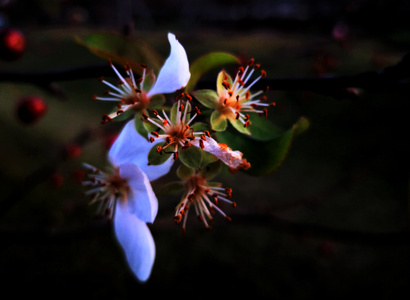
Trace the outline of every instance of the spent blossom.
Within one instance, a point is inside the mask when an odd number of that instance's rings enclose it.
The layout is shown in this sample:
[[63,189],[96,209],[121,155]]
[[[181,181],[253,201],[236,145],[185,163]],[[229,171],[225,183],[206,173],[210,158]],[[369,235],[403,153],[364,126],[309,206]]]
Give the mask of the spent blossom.
[[[175,210],[174,221],[178,224],[182,223],[182,228],[185,232],[188,214],[192,206],[200,222],[201,220],[206,228],[210,228],[210,224],[213,220],[212,214],[217,212],[230,222],[230,217],[226,215],[220,207],[221,202],[224,202],[236,207],[236,203],[229,200],[232,195],[232,189],[221,187],[221,184],[214,182],[208,182],[210,178],[206,172],[207,168],[203,168],[205,169],[193,171],[194,170],[185,171],[186,175],[182,178],[185,189],[184,195]],[[185,168],[182,164],[181,168]]]
[[[264,90],[260,90],[256,92],[251,92],[251,88],[262,78],[266,77],[266,72],[260,69],[260,65],[254,63],[254,59],[251,59],[244,69],[241,65],[233,81],[230,75],[223,71],[218,74],[217,83],[217,88],[216,92],[211,90],[201,90],[193,92],[193,95],[205,106],[214,110],[211,116],[211,121],[212,129],[218,131],[222,131],[226,129],[227,124],[227,120],[239,131],[246,134],[250,134],[248,127],[251,123],[250,117],[250,113],[254,113],[263,116],[267,116],[269,106],[274,106],[275,102],[266,103],[267,97],[262,94],[269,90],[269,86]],[[261,74],[251,81],[252,76],[259,70]]]

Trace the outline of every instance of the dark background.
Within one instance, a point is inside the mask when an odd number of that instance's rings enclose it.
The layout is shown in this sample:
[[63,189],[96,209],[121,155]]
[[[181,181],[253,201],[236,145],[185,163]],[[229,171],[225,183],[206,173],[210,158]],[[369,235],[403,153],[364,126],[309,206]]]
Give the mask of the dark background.
[[[12,292],[16,298],[25,294],[47,298],[84,297],[108,299],[130,299],[162,296],[186,298],[239,297],[294,299],[340,299],[355,296],[392,300],[402,293],[407,294],[410,271],[409,207],[408,94],[392,90],[378,92],[356,89],[357,97],[353,99],[338,99],[307,91],[271,91],[268,96],[278,104],[269,117],[279,127],[287,129],[302,115],[312,123],[309,130],[295,138],[286,160],[275,173],[257,178],[242,174],[224,173],[217,179],[232,188],[237,208],[225,207],[224,211],[233,219],[228,223],[216,215],[213,229],[207,232],[192,214],[185,236],[172,220],[173,208],[179,201],[179,196],[159,195],[160,209],[156,222],[151,226],[157,249],[156,260],[151,277],[147,283],[139,284],[128,269],[110,226],[93,219],[94,207],[90,206],[78,182],[82,161],[104,168],[107,137],[121,129],[121,124],[109,124],[102,135],[85,140],[81,153],[62,160],[59,156],[79,135],[101,130],[100,119],[110,106],[91,101],[91,95],[102,93],[103,87],[94,78],[59,82],[52,90],[65,94],[63,98],[35,85],[3,81],[0,86],[1,108],[0,130],[1,146],[0,175],[2,192],[0,230],[0,272],[2,293]],[[18,28],[27,36],[27,52],[19,61],[0,63],[0,71],[39,71],[104,62],[74,42],[73,36],[98,30],[118,32],[145,40],[166,58],[169,50],[166,34],[173,31],[186,50],[190,61],[210,51],[226,51],[245,59],[253,57],[268,71],[268,78],[339,76],[379,70],[397,63],[409,49],[410,37],[408,17],[410,6],[407,1],[129,1],[16,1],[0,1],[0,19],[3,25]],[[27,94],[44,96],[49,106],[47,115],[34,126],[23,126],[14,115],[18,99]],[[173,178],[172,174],[154,183],[155,188]],[[216,80],[215,73],[210,72],[206,79]]]

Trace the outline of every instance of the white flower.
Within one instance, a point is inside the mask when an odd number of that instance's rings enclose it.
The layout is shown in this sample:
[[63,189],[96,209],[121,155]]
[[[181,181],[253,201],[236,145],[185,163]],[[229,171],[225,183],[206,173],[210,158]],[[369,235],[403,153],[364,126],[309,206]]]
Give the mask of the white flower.
[[91,170],[90,179],[83,184],[92,188],[85,193],[95,195],[91,203],[99,202],[100,210],[110,218],[114,218],[114,227],[117,238],[125,253],[126,258],[131,269],[140,281],[146,281],[150,275],[155,258],[155,244],[146,222],[152,223],[155,219],[158,209],[158,201],[149,182],[167,173],[171,167],[172,161],[163,164],[159,166],[148,166],[147,156],[152,144],[136,132],[133,121],[129,121],[126,125],[109,151],[109,159],[115,169],[110,173],[105,173],[89,165],[84,165]]
[[121,114],[131,109],[137,112],[144,112],[148,108],[152,109],[163,104],[164,99],[162,94],[171,93],[176,91],[186,86],[190,78],[189,65],[187,55],[183,47],[172,33],[168,33],[168,38],[171,48],[170,54],[159,72],[157,80],[152,71],[147,71],[147,66],[143,65],[143,73],[141,78],[137,79],[135,78],[130,66],[126,66],[125,70],[128,77],[124,78],[112,63],[110,64],[114,71],[118,77],[120,86],[118,87],[108,82],[103,78],[99,79],[112,90],[105,91],[106,96],[102,97],[93,96],[93,100],[113,101],[118,102],[116,111],[110,114],[104,114],[102,122],[104,124]]

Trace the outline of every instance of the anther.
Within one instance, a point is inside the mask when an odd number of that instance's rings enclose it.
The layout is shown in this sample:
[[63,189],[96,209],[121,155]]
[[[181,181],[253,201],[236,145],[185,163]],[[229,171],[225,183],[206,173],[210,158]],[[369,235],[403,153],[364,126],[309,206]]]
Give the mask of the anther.
[[142,115],[145,120],[148,120],[149,119],[148,115],[144,112],[143,111]]
[[159,134],[157,132],[153,131],[150,133],[155,136],[157,138],[159,138]]
[[261,73],[262,78],[265,78],[267,75],[265,70],[262,70]]
[[137,93],[142,93],[142,90],[137,88],[134,88],[134,91]]
[[95,100],[93,101],[97,100],[97,96],[95,95],[93,95],[92,98],[92,100]]
[[234,113],[236,114],[236,120],[238,120],[240,116],[239,112]]
[[140,65],[143,69],[147,69],[148,67],[148,65],[144,64],[140,64]]
[[201,113],[200,109],[196,106],[193,108],[195,109],[197,114],[200,115]]
[[184,150],[188,149],[191,145],[187,140],[182,148]]
[[258,99],[261,101],[266,101],[267,97],[265,96],[263,96]]
[[149,139],[152,144],[155,140],[155,138],[154,137],[150,137]]
[[259,64],[255,64],[254,67],[255,70],[259,69],[261,65]]
[[184,109],[184,105],[182,104],[180,104],[179,111],[183,111]]
[[187,93],[185,93],[185,95],[188,101],[191,101],[192,100],[192,96],[191,96]]
[[173,152],[173,159],[176,160],[178,159],[178,152],[176,151],[177,152]]
[[156,111],[158,110],[152,110],[152,112],[156,117],[160,114]]
[[226,81],[223,81],[222,84],[226,90],[229,90],[231,88],[230,84]]
[[156,152],[160,154],[162,154],[163,150],[163,147],[159,146],[156,148]]
[[118,116],[123,113],[125,112],[123,110],[119,110],[116,112],[117,116]]
[[277,105],[275,104],[277,103],[273,102],[269,104],[269,106],[273,106],[272,107]]
[[249,60],[248,65],[248,66],[252,66],[254,62],[254,58],[253,58]]
[[175,214],[174,219],[175,223],[178,224],[180,223],[182,219],[182,215],[180,214],[176,215]]
[[204,147],[204,143],[202,139],[200,139],[199,142],[201,149],[204,149],[205,145]]
[[264,90],[265,93],[269,91],[269,86],[266,86],[266,88]]
[[210,131],[205,130],[204,133],[209,137],[211,137],[210,133],[208,132]]
[[249,126],[250,125],[250,121],[246,121],[244,125],[245,128]]
[[104,77],[99,77],[98,80],[100,82],[104,81]]
[[182,93],[182,94],[177,96],[176,99],[178,101],[182,100],[184,96],[184,93]]

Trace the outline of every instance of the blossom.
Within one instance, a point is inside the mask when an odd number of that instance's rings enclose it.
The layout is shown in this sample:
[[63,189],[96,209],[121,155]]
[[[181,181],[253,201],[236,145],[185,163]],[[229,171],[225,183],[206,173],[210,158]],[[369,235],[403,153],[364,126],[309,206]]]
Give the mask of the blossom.
[[[260,79],[266,77],[266,72],[260,69],[260,64],[255,64],[252,58],[245,68],[240,67],[236,75],[234,80],[224,71],[219,72],[217,80],[217,88],[216,92],[211,90],[201,90],[193,92],[193,95],[205,106],[214,110],[211,116],[211,121],[212,129],[216,131],[222,131],[226,129],[227,124],[227,120],[239,131],[246,134],[252,134],[247,126],[251,125],[250,113],[255,113],[266,117],[268,112],[267,107],[276,105],[274,102],[266,103],[267,97],[262,95],[264,92],[268,91],[269,87],[264,90],[260,90],[253,93],[250,90]],[[259,69],[261,74],[250,83],[249,82],[252,76]]]
[[170,54],[159,72],[157,80],[151,69],[149,72],[147,65],[142,65],[143,71],[141,78],[136,79],[129,64],[125,66],[125,70],[128,77],[124,78],[110,61],[110,65],[118,77],[120,86],[118,87],[110,83],[103,78],[99,80],[111,89],[105,91],[106,96],[103,97],[93,96],[93,100],[112,101],[118,102],[116,111],[110,114],[103,115],[102,123],[104,124],[112,120],[119,115],[127,111],[132,110],[136,112],[144,112],[148,108],[152,109],[163,104],[164,99],[162,94],[171,93],[186,86],[189,80],[190,76],[188,59],[185,51],[183,47],[172,33],[168,33],[168,38],[171,48]]
[[[210,178],[205,171],[188,171],[186,176],[182,177],[186,189],[184,195],[175,210],[174,221],[178,224],[182,223],[182,229],[185,231],[188,215],[191,206],[193,206],[197,216],[202,221],[206,228],[210,228],[210,224],[213,220],[212,214],[217,211],[220,214],[226,219],[230,221],[232,219],[225,214],[219,206],[222,201],[236,207],[236,203],[229,200],[232,195],[232,189],[223,187],[218,183],[208,181]],[[180,174],[184,172],[179,172]]]
[[[160,129],[160,131],[152,131],[149,140],[152,142],[157,141],[164,141],[163,145],[157,146],[155,151],[161,154],[172,154],[175,161],[179,155],[192,146],[199,148],[214,155],[234,170],[251,167],[242,156],[244,155],[239,151],[234,151],[224,144],[219,143],[212,138],[209,131],[203,129],[203,124],[192,124],[197,115],[201,113],[197,106],[193,108],[189,102],[190,96],[186,94],[182,94],[188,97],[188,101],[184,103],[179,99],[172,108],[170,117],[162,110],[162,117],[156,110],[152,111],[156,118],[152,118],[144,114],[145,120],[151,123]],[[196,111],[192,117],[189,112]]]
[[[165,163],[159,166],[148,166],[146,157],[151,144],[136,132],[133,121],[129,121],[126,125],[109,151],[109,159],[113,167],[110,173],[105,173],[90,165],[84,164],[90,171],[88,178],[83,184],[91,189],[85,193],[93,196],[91,203],[99,203],[99,210],[110,219],[114,218],[114,227],[117,238],[125,253],[126,258],[131,269],[140,281],[146,281],[150,275],[155,258],[155,243],[146,222],[151,223],[155,220],[158,209],[158,201],[152,189],[150,182],[168,172],[171,164]],[[125,139],[129,143],[124,143]]]

